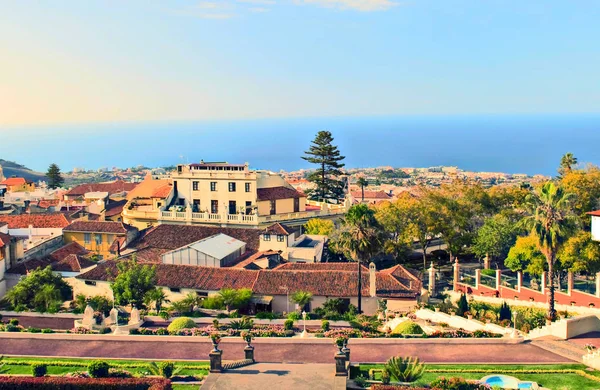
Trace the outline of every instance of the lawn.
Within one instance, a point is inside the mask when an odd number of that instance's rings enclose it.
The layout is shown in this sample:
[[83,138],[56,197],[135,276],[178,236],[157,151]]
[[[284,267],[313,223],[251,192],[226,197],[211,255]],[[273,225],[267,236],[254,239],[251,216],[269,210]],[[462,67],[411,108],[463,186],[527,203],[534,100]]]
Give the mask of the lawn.
[[[42,362],[48,364],[48,375],[62,375],[68,373],[79,371],[87,371],[87,366],[90,360],[69,358],[45,358],[23,357],[2,357],[0,362],[4,363],[5,374],[13,375],[18,374],[31,374],[30,362]],[[185,367],[177,374],[183,376],[191,376],[204,377],[208,375],[209,362],[203,361],[174,361],[175,365],[181,367]],[[112,368],[121,369],[129,372],[133,374],[142,374],[148,371],[146,367],[151,361],[100,359],[108,362]],[[181,389],[189,389],[184,387]]]
[[197,385],[173,385],[173,390],[199,390],[201,386]]
[[[435,379],[441,376],[448,377],[462,377],[466,379],[480,379],[487,375],[495,373],[501,373],[506,375],[513,376],[524,381],[532,381],[552,390],[565,390],[569,389],[588,390],[596,390],[600,388],[600,372],[596,371],[587,371],[585,365],[577,364],[555,365],[446,365],[428,364],[424,376],[416,383],[419,385],[425,385],[430,383]],[[360,374],[368,378],[368,373],[370,369],[382,369],[384,365],[360,365]],[[552,372],[563,370],[582,370],[591,375],[598,378],[598,381],[582,376],[576,373]],[[376,379],[380,378],[376,372]]]

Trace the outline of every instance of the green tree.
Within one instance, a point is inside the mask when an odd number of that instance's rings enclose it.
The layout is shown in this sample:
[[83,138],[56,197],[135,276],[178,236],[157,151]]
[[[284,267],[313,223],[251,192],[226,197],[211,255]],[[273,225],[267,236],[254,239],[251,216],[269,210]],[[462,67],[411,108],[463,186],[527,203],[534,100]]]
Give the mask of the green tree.
[[546,259],[548,270],[549,299],[548,318],[552,321],[556,320],[555,300],[554,293],[555,265],[557,254],[564,243],[572,233],[575,225],[575,221],[570,204],[571,194],[565,193],[562,187],[556,186],[553,182],[549,181],[540,188],[532,193],[528,198],[531,214],[523,220],[523,224],[531,230],[532,234],[538,241],[539,246]]
[[52,189],[54,189],[58,188],[62,186],[64,182],[64,178],[62,177],[60,169],[57,164],[53,163],[49,166],[47,173],[46,174],[46,175],[48,179],[48,187]]
[[362,303],[361,304],[362,292],[362,268],[361,264],[369,262],[374,255],[382,251],[381,227],[376,219],[374,210],[363,204],[359,204],[351,207],[343,219],[341,228],[337,230],[332,238],[332,249],[337,252],[345,254],[346,257],[357,262],[358,272],[358,312],[361,313]]
[[163,289],[159,287],[157,287],[148,291],[145,296],[144,299],[145,304],[149,306],[150,304],[154,303],[156,312],[157,314],[160,313],[163,303],[168,302],[166,295]]
[[229,312],[233,309],[237,308],[242,307],[248,304],[250,300],[253,292],[249,289],[240,289],[238,290],[229,288],[225,288],[220,290],[218,294],[221,298],[226,308],[227,312]]
[[546,259],[539,247],[537,238],[532,235],[522,237],[518,237],[515,243],[509,252],[503,264],[514,272],[525,272],[536,275],[540,275],[546,270]]
[[412,215],[411,211],[406,204],[399,201],[392,202],[382,202],[374,207],[376,219],[384,231],[383,246],[386,253],[393,255],[398,263],[412,252],[412,238],[411,223]]
[[571,153],[569,152],[562,156],[559,169],[559,173],[561,176],[572,171],[572,168],[578,163],[578,159]]
[[156,280],[156,266],[151,266],[137,263],[136,258],[130,260],[117,262],[118,273],[111,285],[116,304],[124,306],[130,304],[134,307],[141,308],[147,293],[155,288]]
[[6,295],[6,299],[15,307],[22,307],[33,310],[44,312],[50,311],[53,312],[57,311],[62,302],[72,299],[72,288],[64,281],[60,275],[55,275],[52,271],[50,266],[43,268],[39,268],[31,272],[25,277],[20,280]]
[[333,232],[335,228],[333,221],[326,219],[313,218],[308,221],[304,226],[306,234],[315,235],[321,235],[330,236]]
[[583,230],[580,230],[566,241],[562,247],[558,255],[559,260],[563,269],[567,269],[573,272],[584,272],[588,274],[594,274],[600,271],[600,243],[593,241],[591,237],[591,233]]
[[573,194],[572,206],[582,225],[589,231],[589,217],[587,213],[600,208],[600,169],[595,166],[589,166],[584,169],[573,170],[566,173],[562,176],[560,183],[565,192]]
[[302,311],[305,306],[310,302],[313,296],[313,294],[309,292],[305,291],[296,291],[290,296],[290,300],[296,304],[299,310],[297,311]]
[[357,185],[361,188],[361,201],[364,202],[364,193],[365,187],[367,187],[369,183],[368,182],[364,177],[360,177],[357,181]]
[[517,230],[515,225],[505,216],[500,213],[490,218],[486,219],[482,227],[477,232],[472,249],[475,254],[480,258],[487,256],[493,259],[506,256],[508,252],[515,242],[517,237]]
[[314,200],[319,200],[324,202],[328,200],[338,200],[344,198],[344,183],[337,178],[342,174],[340,169],[345,166],[341,162],[345,157],[341,155],[337,147],[332,144],[334,139],[329,131],[319,131],[313,141],[309,149],[302,158],[310,163],[318,165],[318,168],[308,176],[308,180],[312,182],[316,185],[316,189],[309,192],[309,197]]

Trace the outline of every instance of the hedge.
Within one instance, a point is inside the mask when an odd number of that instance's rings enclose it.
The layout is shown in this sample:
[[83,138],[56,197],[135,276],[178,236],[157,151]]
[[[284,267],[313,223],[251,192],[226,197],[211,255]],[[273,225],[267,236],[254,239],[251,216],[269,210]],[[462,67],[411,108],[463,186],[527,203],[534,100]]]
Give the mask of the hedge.
[[149,390],[172,390],[172,388],[170,380],[160,378],[147,378],[143,379],[139,378],[126,379],[108,378],[97,379],[81,378],[53,377],[43,377],[39,378],[27,377],[16,377],[2,376],[0,379],[0,390],[19,390],[24,389],[47,390]]
[[[1,361],[8,366],[12,365],[19,366],[29,366],[38,363],[42,363],[48,366],[61,367],[70,367],[87,368],[90,362],[86,361],[50,361],[28,360],[14,360],[5,357]],[[142,369],[147,368],[149,363],[122,363],[118,361],[109,360],[109,364],[114,368],[129,369]],[[182,363],[175,363],[176,367],[187,370],[209,370],[209,364],[196,365],[186,364]]]

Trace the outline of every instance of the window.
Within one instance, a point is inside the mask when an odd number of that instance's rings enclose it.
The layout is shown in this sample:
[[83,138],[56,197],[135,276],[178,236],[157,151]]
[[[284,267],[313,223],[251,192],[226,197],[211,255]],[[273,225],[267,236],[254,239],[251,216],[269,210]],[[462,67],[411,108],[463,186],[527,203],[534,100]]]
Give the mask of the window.
[[96,282],[94,281],[90,281],[86,280],[84,283],[87,285],[94,286],[96,286]]
[[246,201],[245,203],[246,209],[246,213],[247,215],[251,213],[252,209],[252,202],[250,201]]
[[237,212],[236,201],[229,201],[229,214],[236,214]]
[[102,235],[100,234],[95,234],[95,241],[96,245],[101,245],[102,243]]
[[300,199],[298,198],[294,198],[294,212],[299,212],[300,210]]
[[91,240],[91,233],[84,233],[84,243],[86,244],[90,244]]
[[271,237],[269,233],[265,233],[263,236],[263,240],[266,241],[270,241]]
[[179,293],[180,292],[180,288],[176,288],[172,287],[170,288],[169,288],[171,292]]
[[229,182],[229,192],[235,192],[236,190],[236,183],[234,182]]
[[195,199],[193,200],[192,211],[195,212],[199,212],[200,208],[200,201],[199,199]]
[[161,202],[157,202],[157,208],[159,208],[163,205],[162,204]]
[[250,183],[245,183],[245,192],[248,192],[246,193],[250,192]]
[[112,244],[114,241],[114,235],[109,235],[111,234],[107,235],[107,242],[108,244]]
[[276,214],[276,200],[271,200],[270,203],[270,215],[272,215]]
[[211,213],[214,214],[218,214],[218,201],[216,200],[211,200]]
[[213,192],[217,191],[217,182],[211,182],[210,185],[210,190]]
[[280,242],[284,242],[285,238],[285,236],[283,235],[277,235],[277,241]]
[[199,187],[199,182],[197,181],[193,181],[192,183],[193,191],[198,191]]

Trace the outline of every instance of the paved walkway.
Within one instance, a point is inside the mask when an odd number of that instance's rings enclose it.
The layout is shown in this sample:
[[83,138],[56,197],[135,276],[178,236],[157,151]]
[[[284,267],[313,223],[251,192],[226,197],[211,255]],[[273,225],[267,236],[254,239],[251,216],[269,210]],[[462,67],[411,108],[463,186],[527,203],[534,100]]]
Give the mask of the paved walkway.
[[346,377],[334,377],[335,364],[271,364],[259,363],[239,369],[230,370],[225,374],[210,374],[202,386],[202,390],[223,390],[227,389],[246,390],[289,389],[332,390],[346,390]]
[[549,352],[557,354],[574,361],[583,362],[582,356],[586,353],[584,344],[578,343],[573,339],[569,340],[565,340],[550,336],[536,339],[532,341],[532,344]]
[[[384,340],[365,344],[350,344],[352,362],[384,362],[392,356],[398,355],[419,357],[422,361],[432,363],[556,363],[571,362],[566,358],[529,343],[517,344],[487,344],[483,342],[477,344],[401,343],[392,344]],[[0,342],[0,354],[13,355],[80,357],[162,359],[177,359],[206,360],[212,347],[210,342],[206,339],[190,342],[161,341],[160,336],[156,336],[156,341],[108,341],[13,338],[1,337]],[[325,343],[298,342],[270,340],[261,340],[256,343],[255,357],[257,361],[267,363],[332,363],[336,349],[333,344]],[[244,358],[243,348],[245,344],[240,341],[227,339],[220,345],[224,352],[223,360],[238,360]]]

